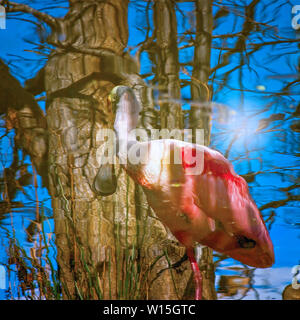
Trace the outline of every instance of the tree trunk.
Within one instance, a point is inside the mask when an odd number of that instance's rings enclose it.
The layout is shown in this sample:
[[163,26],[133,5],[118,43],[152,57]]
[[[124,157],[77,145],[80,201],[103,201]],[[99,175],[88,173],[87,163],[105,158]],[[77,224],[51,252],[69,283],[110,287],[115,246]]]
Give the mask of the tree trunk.
[[[154,1],[153,13],[156,41],[156,51],[157,55],[156,64],[156,75],[155,79],[158,83],[160,104],[160,116],[161,128],[174,129],[183,129],[183,115],[180,102],[181,95],[180,93],[179,62],[177,40],[177,25],[174,2],[161,0]],[[193,281],[193,277],[188,260],[180,265],[180,270],[185,270],[184,274],[177,271],[172,275],[175,282],[182,285],[178,288],[173,288],[173,293],[170,289],[171,280],[166,277],[163,281],[165,285],[156,289],[160,291],[164,290],[168,291],[167,297],[171,298],[177,295],[185,299],[193,299],[195,290]],[[205,299],[211,299],[215,298],[214,289],[214,279],[211,269],[213,267],[212,258],[212,251],[207,248],[203,248],[200,259],[200,263],[205,270],[203,273],[203,294]],[[197,76],[201,70],[207,68],[206,73],[207,77],[205,83],[207,82],[209,73],[209,66],[210,56],[206,57],[205,61],[201,57],[200,48],[197,47],[197,53],[195,53],[195,64],[193,76]],[[169,237],[170,241],[165,243],[165,248],[170,251],[169,256],[170,260],[174,263],[180,258],[175,254],[179,249],[178,244],[171,241],[173,237],[169,232]],[[210,117],[205,117],[201,114],[201,124],[205,124],[205,128],[210,126]],[[199,0],[197,6],[198,17],[197,18],[197,24],[199,24],[199,15],[209,13],[205,7],[205,13],[198,12],[202,10]],[[194,90],[192,85],[192,97],[198,98]],[[198,123],[194,121],[193,128],[197,128]],[[198,34],[198,42],[203,34]],[[210,54],[206,46],[206,53]],[[162,259],[161,264],[165,263]],[[160,286],[161,282],[156,285]]]
[[[174,6],[173,2],[169,1],[155,0],[153,8],[154,30],[156,41],[155,52],[157,56],[155,60],[155,79],[158,83],[160,106],[160,125],[161,129],[183,129],[183,119],[181,107],[179,102],[180,96],[180,89],[178,55],[177,40],[177,24]],[[190,267],[188,261],[181,263],[179,267],[170,269],[170,264],[174,264],[180,260],[184,254],[185,250],[178,242],[169,230],[165,230],[164,238],[160,245],[156,254],[165,256],[154,266],[151,277],[152,281],[152,286],[149,293],[151,299],[180,299],[182,298],[191,273]],[[178,102],[169,102],[173,99]]]
[[[49,134],[49,183],[54,215],[58,265],[63,286],[63,298],[145,299],[177,299],[183,297],[188,282],[191,277],[191,271],[188,261],[183,263],[175,270],[170,268],[170,264],[177,262],[184,254],[184,249],[151,212],[141,188],[135,185],[120,167],[116,166],[118,181],[117,193],[108,197],[97,196],[94,189],[94,184],[100,164],[99,160],[104,149],[105,143],[99,140],[99,131],[104,128],[112,128],[114,116],[106,97],[116,84],[124,83],[133,87],[144,108],[143,126],[149,122],[154,113],[145,85],[137,74],[136,65],[124,52],[128,37],[127,14],[128,1],[119,0],[84,2],[73,0],[70,4],[70,11],[60,22],[48,41],[58,48],[50,57],[45,68],[45,84],[47,96],[47,119]],[[156,21],[157,44],[160,49],[158,72],[160,89],[174,99],[180,99],[180,84],[178,74],[178,51],[176,41],[176,21],[174,8],[169,2],[157,1],[154,7],[154,14]],[[182,128],[182,111],[179,103],[162,102],[161,111],[161,123],[163,128]]]
[[[197,105],[191,105],[190,118],[190,129],[203,129],[204,137],[204,144],[208,146],[210,141],[211,119],[211,106],[209,102],[211,98],[209,87],[207,85],[210,73],[211,41],[213,24],[212,7],[212,0],[201,1],[203,0],[196,0],[196,33],[194,55],[194,62],[191,86],[191,93],[192,101],[197,101]],[[217,298],[214,284],[215,278],[212,249],[205,247],[201,247],[201,253],[199,261],[199,264],[203,280],[203,297],[208,300],[215,299]]]
[[[129,299],[137,298],[158,299],[176,299],[182,297],[188,278],[185,273],[190,272],[187,266],[178,277],[177,272],[162,269],[169,267],[168,259],[177,261],[184,253],[183,248],[173,243],[174,239],[151,212],[140,187],[135,187],[131,179],[118,166],[118,188],[116,194],[105,198],[95,194],[93,187],[99,166],[99,158],[103,151],[104,143],[97,140],[97,135],[102,128],[112,127],[114,118],[106,97],[114,86],[121,83],[133,86],[144,107],[143,125],[147,127],[154,113],[143,82],[138,76],[135,65],[123,52],[127,42],[127,1],[112,0],[104,3],[100,1],[96,3],[72,1],[70,11],[60,23],[58,32],[53,34],[50,41],[59,48],[50,58],[45,69],[45,80],[47,96],[47,117],[49,133],[49,163],[50,185],[54,215],[57,250],[57,259],[63,284],[63,293],[65,298],[82,298]],[[178,294],[173,290],[176,283]]]
[[[50,191],[54,213],[57,250],[57,259],[63,284],[63,293],[65,298],[97,298],[112,299],[124,297],[123,287],[120,281],[123,273],[124,259],[123,249],[134,245],[136,225],[134,199],[134,185],[122,171],[120,174],[117,194],[104,198],[95,195],[92,188],[99,166],[99,155],[104,144],[97,140],[97,134],[103,127],[112,127],[113,115],[106,98],[109,93],[130,63],[128,58],[122,56],[128,38],[127,11],[128,1],[118,0],[85,2],[72,0],[70,4],[70,11],[60,23],[60,27],[57,33],[52,34],[50,41],[61,48],[51,55],[45,69],[45,81],[47,96],[47,118],[49,133],[49,161]],[[86,48],[94,50],[105,49],[111,54],[99,56],[79,53]]]

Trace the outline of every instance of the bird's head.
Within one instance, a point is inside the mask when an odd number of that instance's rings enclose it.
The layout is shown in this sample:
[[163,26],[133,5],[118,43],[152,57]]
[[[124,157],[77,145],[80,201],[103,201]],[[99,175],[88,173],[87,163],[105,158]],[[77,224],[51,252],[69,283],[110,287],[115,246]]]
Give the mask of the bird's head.
[[[274,262],[274,254],[273,245],[270,236],[260,212],[250,194],[248,186],[245,180],[234,172],[232,165],[222,156],[214,153],[207,157],[205,164],[205,172],[199,183],[199,200],[208,217],[214,220],[210,233],[202,239],[202,243],[243,263],[255,267],[263,268],[270,267]],[[206,172],[212,173],[209,176]]]
[[114,127],[116,132],[119,133],[121,132],[124,133],[124,130],[129,133],[132,130],[136,128],[138,122],[138,118],[141,108],[132,89],[126,86],[119,85],[113,88],[111,92],[108,97],[108,99],[112,105],[112,109],[115,114],[115,118]]
[[273,244],[263,219],[255,203],[250,197],[245,209],[246,213],[244,218],[235,220],[237,221],[234,235],[234,239],[237,245],[233,250],[229,250],[228,255],[246,264],[254,267],[263,268],[271,267],[275,262]]
[[[135,136],[130,134],[136,127],[138,120],[139,113],[141,109],[140,105],[138,102],[132,89],[126,86],[119,85],[113,88],[108,97],[108,100],[112,106],[112,110],[115,115],[114,127],[117,140],[117,149],[119,148],[120,140],[126,144],[128,140]],[[95,178],[93,186],[95,192],[103,196],[108,196],[114,193],[117,187],[117,180],[113,164],[108,163],[101,165]]]
[[116,112],[116,108],[119,101],[120,97],[124,91],[127,87],[125,86],[121,86],[121,85],[119,86],[115,86],[111,91],[108,96],[108,99],[111,105],[112,105],[112,109],[114,113]]
[[274,251],[271,239],[267,229],[259,211],[252,199],[249,199],[249,202],[241,209],[232,212],[236,213],[230,220],[224,219],[223,221],[219,220],[215,231],[206,237],[202,243],[243,263],[253,267],[262,268],[271,267],[274,263]]

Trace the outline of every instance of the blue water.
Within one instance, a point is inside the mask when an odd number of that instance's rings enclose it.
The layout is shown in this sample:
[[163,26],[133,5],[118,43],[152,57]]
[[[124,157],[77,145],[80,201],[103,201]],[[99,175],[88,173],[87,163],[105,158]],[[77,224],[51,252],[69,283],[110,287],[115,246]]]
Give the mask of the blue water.
[[[280,93],[284,85],[294,80],[287,76],[298,74],[299,49],[296,42],[276,46],[267,46],[252,55],[249,61],[243,68],[243,85],[246,90],[243,94],[233,88],[239,88],[239,71],[233,72],[224,88],[221,88],[223,74],[236,66],[240,58],[236,54],[227,66],[217,71],[214,83],[208,82],[214,88],[213,103],[213,118],[211,146],[225,154],[233,138],[238,136],[227,155],[233,164],[236,172],[240,174],[256,172],[255,180],[248,184],[251,193],[259,208],[270,202],[285,199],[289,196],[299,196],[299,133],[291,130],[291,125],[298,119],[293,115],[299,102],[299,83],[293,86],[288,95],[272,95],[272,92]],[[281,299],[282,290],[292,281],[292,266],[300,265],[300,213],[299,200],[285,202],[279,207],[269,208],[262,211],[264,219],[272,218],[266,222],[274,245],[275,255],[275,265],[270,269],[257,269],[249,268],[231,259],[227,259],[218,264],[216,271],[216,287],[219,299]],[[0,30],[0,59],[13,62],[10,67],[13,74],[22,83],[33,75],[45,61],[38,55],[28,51],[32,49],[32,45],[24,41],[24,37],[29,37],[33,41],[40,41],[31,25],[25,21],[8,19],[6,30]],[[31,185],[24,188],[25,194],[19,191],[14,201],[23,203],[23,207],[0,214],[0,265],[7,263],[10,236],[14,233],[20,243],[28,253],[38,240],[34,238],[30,243],[25,230],[36,216],[35,188]],[[260,1],[255,18],[275,27],[277,32],[267,32],[263,41],[275,41],[279,36],[295,39],[300,36],[291,26],[291,6],[284,1],[278,1],[264,8],[268,1]],[[128,46],[132,55],[136,52],[138,44],[145,39],[146,28],[140,28],[146,21],[146,1],[136,1],[129,5],[129,39]],[[50,198],[46,189],[42,187],[42,178],[38,177],[38,188],[39,206],[44,208],[45,215],[48,219],[43,223],[47,237],[55,239]],[[220,24],[214,29],[213,36],[222,35],[240,30],[244,21],[231,12],[229,16],[220,19]],[[193,6],[191,2],[178,3],[177,18],[179,35],[189,28],[193,15]],[[1,162],[0,171],[2,177],[3,167],[9,168],[12,162],[12,148],[14,131],[0,140]],[[7,298],[7,290],[17,279],[13,272],[10,276],[0,267],[0,299]],[[149,74],[145,79],[150,86],[153,78],[152,67],[148,54],[143,52],[141,62],[141,74]],[[211,56],[211,67],[216,66],[221,51],[215,47],[230,46],[230,39],[223,43],[215,38]],[[271,121],[266,128],[257,131],[263,120],[278,112],[284,114],[284,121]],[[230,276],[238,284],[232,286],[232,292],[224,292],[220,285],[220,280]],[[187,48],[179,52],[180,63],[187,63],[193,59],[193,48]],[[188,86],[182,89],[183,104],[185,109],[189,109],[190,92]],[[46,11],[56,16],[63,16],[68,9],[47,9]],[[250,38],[252,44],[261,41],[256,32],[252,32]],[[148,16],[151,37],[153,27],[151,10]],[[1,119],[0,136],[5,133],[4,123]],[[23,161],[29,165],[28,170],[32,174],[28,155]],[[55,266],[55,251],[51,251],[50,256]],[[283,189],[294,185],[298,187],[288,192]],[[187,75],[180,72],[181,79],[189,79]],[[45,111],[45,103],[40,103],[41,108]],[[189,42],[185,40],[179,45],[185,45]],[[9,235],[1,226],[9,229]],[[185,67],[191,73],[192,67]],[[31,3],[39,9],[39,4]],[[214,7],[214,15],[219,7]],[[293,6],[297,1],[291,1]],[[219,260],[216,254],[215,261]]]

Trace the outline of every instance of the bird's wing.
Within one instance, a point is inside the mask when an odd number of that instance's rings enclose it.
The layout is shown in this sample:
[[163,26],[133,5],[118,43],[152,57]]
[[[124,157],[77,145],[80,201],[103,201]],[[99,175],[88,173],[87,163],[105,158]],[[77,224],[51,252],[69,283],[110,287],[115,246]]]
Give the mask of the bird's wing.
[[[218,251],[224,252],[229,255],[241,261],[250,265],[263,267],[271,265],[274,261],[273,246],[262,217],[258,209],[249,192],[247,184],[243,178],[236,174],[230,162],[219,153],[207,148],[203,152],[203,161],[201,173],[194,175],[186,175],[186,181],[189,181],[189,188],[185,190],[186,195],[192,194],[192,201],[200,208],[202,213],[215,221],[215,226],[209,234],[203,237],[199,234],[199,242],[207,245]],[[186,160],[183,156],[183,167],[186,168]]]
[[[195,202],[209,217],[223,224],[228,232],[234,233],[238,227],[244,227],[250,223],[252,227],[256,222],[260,225],[261,216],[249,193],[248,187],[246,181],[235,173],[230,162],[219,153],[213,150],[205,149],[203,152],[203,161],[201,173],[193,175]],[[183,159],[183,166],[186,160]]]

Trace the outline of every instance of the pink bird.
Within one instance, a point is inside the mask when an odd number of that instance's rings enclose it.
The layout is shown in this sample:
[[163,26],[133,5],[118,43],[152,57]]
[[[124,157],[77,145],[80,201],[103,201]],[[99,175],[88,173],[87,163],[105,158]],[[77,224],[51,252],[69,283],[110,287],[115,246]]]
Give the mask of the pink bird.
[[[235,173],[231,164],[223,155],[216,151],[204,146],[171,139],[154,140],[146,142],[138,142],[134,131],[136,127],[141,108],[132,90],[125,86],[117,86],[111,92],[110,99],[116,113],[114,128],[117,139],[117,155],[122,165],[134,181],[142,186],[147,198],[148,202],[158,217],[170,230],[173,234],[186,248],[194,275],[195,287],[195,300],[202,299],[202,277],[194,253],[195,244],[200,243],[250,266],[262,268],[270,267],[274,262],[274,254],[272,242],[261,215],[249,192],[247,184],[244,179]],[[114,192],[116,183],[114,176],[111,170],[112,166],[104,166],[99,170],[97,189],[102,195],[108,195]]]

